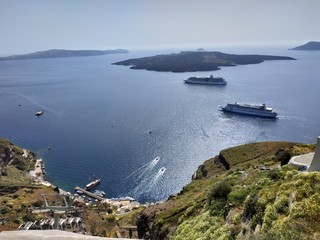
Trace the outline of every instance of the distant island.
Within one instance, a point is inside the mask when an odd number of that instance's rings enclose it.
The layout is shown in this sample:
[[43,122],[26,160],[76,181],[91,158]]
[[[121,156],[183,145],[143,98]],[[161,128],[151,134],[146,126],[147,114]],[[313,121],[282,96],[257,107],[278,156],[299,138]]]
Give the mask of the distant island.
[[251,64],[257,64],[262,62],[266,60],[295,60],[294,58],[283,56],[259,55],[244,55],[228,54],[220,52],[196,51],[183,51],[179,53],[174,53],[167,55],[159,55],[148,57],[139,58],[131,59],[114,63],[114,65],[119,65],[130,66],[131,69],[141,69],[157,71],[174,72],[185,72],[208,71],[219,70],[221,66],[231,66]]
[[54,49],[50,49],[52,50],[40,51],[36,52],[27,54],[19,55],[14,55],[6,57],[0,57],[0,61],[20,60],[33,59],[58,58],[73,57],[79,57],[92,56],[103,55],[112,54],[127,53],[130,51],[122,49],[108,50],[74,50]]
[[315,51],[320,50],[320,42],[312,41],[309,42],[303,45],[290,49],[288,50],[302,50]]

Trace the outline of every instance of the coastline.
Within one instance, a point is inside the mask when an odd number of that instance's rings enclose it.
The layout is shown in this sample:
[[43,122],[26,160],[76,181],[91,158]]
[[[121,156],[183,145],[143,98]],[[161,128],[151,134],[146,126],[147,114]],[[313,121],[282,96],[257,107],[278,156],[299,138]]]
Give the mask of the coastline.
[[[45,172],[45,168],[44,164],[43,159],[39,158],[38,160],[37,158],[35,165],[35,169],[30,171],[28,174],[28,175],[34,182],[35,183],[41,185],[39,184],[46,186],[54,188],[58,187],[56,186],[44,179]],[[69,195],[72,194],[60,188],[57,189],[59,189],[59,193],[65,195]],[[25,150],[24,148],[24,151],[26,154]]]
[[[83,197],[78,195],[79,194],[73,194],[62,189],[48,181],[44,179],[45,173],[45,168],[44,163],[42,158],[37,158],[36,161],[34,170],[29,171],[28,176],[33,180],[35,184],[43,185],[55,189],[57,188],[59,190],[59,194],[70,196],[72,195],[73,196],[77,198],[84,199]],[[130,212],[127,210],[132,210],[141,206],[153,205],[155,204],[142,204],[131,198],[125,197],[117,199],[109,198],[105,198],[104,196],[104,200],[101,202],[105,202],[113,206],[117,207],[119,211],[119,215],[127,214]],[[25,154],[27,154],[26,150],[24,149],[23,149]],[[92,203],[89,199],[88,204]]]

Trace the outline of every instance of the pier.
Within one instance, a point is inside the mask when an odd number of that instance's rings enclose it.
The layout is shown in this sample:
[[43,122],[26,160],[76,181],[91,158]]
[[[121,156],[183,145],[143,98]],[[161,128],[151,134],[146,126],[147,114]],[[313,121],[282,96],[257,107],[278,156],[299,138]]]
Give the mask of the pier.
[[86,195],[99,200],[102,201],[106,199],[104,198],[99,196],[86,190],[81,188],[77,186],[76,188],[75,186],[75,190],[79,191],[78,190],[83,192],[83,194],[87,194]]

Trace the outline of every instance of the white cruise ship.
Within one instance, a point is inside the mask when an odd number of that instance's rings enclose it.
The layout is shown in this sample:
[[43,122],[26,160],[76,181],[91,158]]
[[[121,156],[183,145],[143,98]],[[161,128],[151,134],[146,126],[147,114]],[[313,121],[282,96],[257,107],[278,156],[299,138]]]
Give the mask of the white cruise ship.
[[221,108],[222,111],[227,112],[239,114],[254,116],[268,118],[275,118],[277,117],[277,113],[271,108],[267,108],[266,105],[267,104],[258,105],[240,104],[236,102],[237,103],[229,103],[224,107]]
[[199,77],[193,76],[195,77],[190,77],[186,80],[184,80],[185,83],[194,84],[212,85],[226,85],[227,83],[227,82],[224,78],[220,77],[213,77],[213,75],[209,75],[211,76],[203,77]]

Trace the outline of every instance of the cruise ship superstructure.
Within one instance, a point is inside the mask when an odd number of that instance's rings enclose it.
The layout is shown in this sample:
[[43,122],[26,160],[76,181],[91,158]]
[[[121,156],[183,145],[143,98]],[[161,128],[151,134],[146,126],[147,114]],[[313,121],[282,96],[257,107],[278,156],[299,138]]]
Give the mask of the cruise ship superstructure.
[[194,84],[211,85],[226,85],[227,83],[227,82],[224,78],[220,77],[213,77],[213,75],[209,75],[211,76],[204,77],[200,77],[194,76],[195,77],[190,77],[186,80],[184,80],[185,83]]

